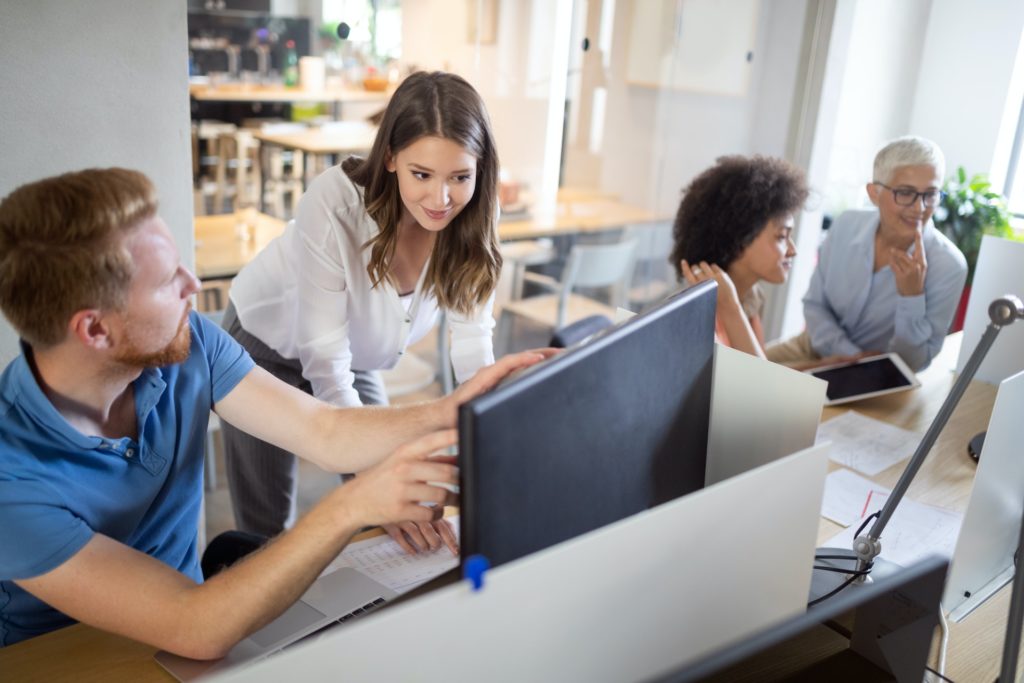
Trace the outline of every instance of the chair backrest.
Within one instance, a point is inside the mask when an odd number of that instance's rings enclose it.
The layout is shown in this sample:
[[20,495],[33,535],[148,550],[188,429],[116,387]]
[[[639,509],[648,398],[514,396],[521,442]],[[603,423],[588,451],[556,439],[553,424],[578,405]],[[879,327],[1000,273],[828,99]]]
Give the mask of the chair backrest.
[[629,239],[611,244],[577,244],[572,247],[560,280],[566,290],[576,287],[602,287],[618,285],[631,277],[636,245],[636,239]]
[[630,301],[641,308],[662,298],[675,288],[677,277],[674,266],[668,260],[674,246],[673,227],[671,221],[660,221],[653,224],[628,226],[625,232],[627,237],[637,239],[637,245],[633,275],[630,285]]
[[612,320],[603,315],[591,315],[559,329],[555,331],[548,345],[553,348],[567,348],[590,338],[590,337],[613,324]]
[[597,288],[602,287],[612,287],[611,301],[613,306],[621,306],[625,304],[626,294],[633,271],[636,243],[636,239],[626,239],[620,242],[609,244],[577,244],[572,247],[561,277],[561,287],[558,306],[558,326],[564,326],[569,297],[573,289],[579,287]]

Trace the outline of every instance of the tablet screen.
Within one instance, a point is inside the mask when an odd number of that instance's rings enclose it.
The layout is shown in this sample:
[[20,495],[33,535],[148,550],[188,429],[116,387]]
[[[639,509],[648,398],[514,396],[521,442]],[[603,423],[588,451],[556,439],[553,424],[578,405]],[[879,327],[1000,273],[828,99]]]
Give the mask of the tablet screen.
[[827,397],[830,402],[860,395],[912,386],[912,382],[900,371],[889,357],[882,357],[850,365],[811,372],[814,376],[828,382]]

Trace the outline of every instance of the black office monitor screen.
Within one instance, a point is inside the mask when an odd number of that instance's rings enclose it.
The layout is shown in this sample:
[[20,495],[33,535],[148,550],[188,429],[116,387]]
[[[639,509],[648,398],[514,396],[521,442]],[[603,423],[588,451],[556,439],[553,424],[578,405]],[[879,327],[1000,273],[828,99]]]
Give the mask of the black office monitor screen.
[[690,289],[556,357],[507,384],[460,407],[461,555],[483,554],[494,567],[702,488],[704,482],[712,379],[716,288],[709,282]]

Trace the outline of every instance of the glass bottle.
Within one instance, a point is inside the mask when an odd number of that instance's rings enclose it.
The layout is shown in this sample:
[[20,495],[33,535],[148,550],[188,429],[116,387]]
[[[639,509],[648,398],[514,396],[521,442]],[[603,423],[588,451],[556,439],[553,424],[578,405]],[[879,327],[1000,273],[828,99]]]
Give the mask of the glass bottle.
[[287,87],[297,87],[299,78],[298,65],[298,57],[295,48],[295,43],[293,39],[286,42],[286,50],[284,67],[283,72],[284,85]]

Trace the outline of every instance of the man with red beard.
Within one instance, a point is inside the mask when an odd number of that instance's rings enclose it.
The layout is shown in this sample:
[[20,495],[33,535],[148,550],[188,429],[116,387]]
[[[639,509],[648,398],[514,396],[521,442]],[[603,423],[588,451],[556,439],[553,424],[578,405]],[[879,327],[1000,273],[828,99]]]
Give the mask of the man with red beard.
[[[429,457],[457,440],[454,428],[458,404],[490,388],[508,373],[542,358],[534,352],[510,356],[477,374],[450,397],[410,407],[342,409],[329,406],[263,372],[227,334],[191,310],[190,300],[201,285],[182,263],[170,233],[158,215],[154,188],[144,175],[121,168],[69,173],[19,187],[0,203],[0,308],[22,338],[22,352],[0,376],[0,647],[80,621],[192,658],[215,658],[286,610],[362,526],[431,520],[452,494],[434,483],[453,484],[458,478],[452,459]],[[361,472],[352,482],[327,494],[298,524],[246,558],[204,582],[200,569],[197,524],[202,495],[203,443],[211,408],[226,422],[334,471]]]

